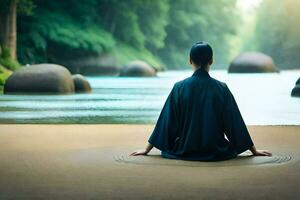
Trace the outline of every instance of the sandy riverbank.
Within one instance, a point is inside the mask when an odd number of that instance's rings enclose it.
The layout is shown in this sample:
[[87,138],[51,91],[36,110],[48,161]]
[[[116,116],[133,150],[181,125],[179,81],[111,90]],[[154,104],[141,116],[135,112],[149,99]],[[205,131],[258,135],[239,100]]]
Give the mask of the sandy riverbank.
[[258,199],[296,199],[300,197],[299,187],[300,183],[300,126],[250,126],[249,130],[257,147],[272,151],[275,157],[281,158],[281,162],[269,160],[248,158],[236,161],[226,161],[219,163],[190,164],[185,161],[178,161],[174,162],[159,157],[159,152],[154,150],[148,157],[131,158],[126,156],[133,151],[144,147],[154,125],[0,125],[0,199],[129,199],[202,199]]

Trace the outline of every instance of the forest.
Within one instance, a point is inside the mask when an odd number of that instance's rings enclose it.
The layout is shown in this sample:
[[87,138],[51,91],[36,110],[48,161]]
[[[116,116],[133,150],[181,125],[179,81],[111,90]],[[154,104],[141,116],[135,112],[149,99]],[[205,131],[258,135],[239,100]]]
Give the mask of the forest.
[[[87,65],[94,66],[108,66],[121,67],[129,61],[137,59],[146,61],[158,70],[169,69],[187,69],[188,59],[188,52],[191,45],[197,41],[202,40],[209,42],[214,47],[214,69],[226,69],[234,56],[241,51],[260,51],[272,56],[281,69],[299,68],[299,59],[298,52],[300,48],[299,25],[299,14],[298,10],[300,3],[296,0],[264,0],[257,10],[255,18],[255,28],[248,39],[243,38],[241,29],[245,28],[241,14],[236,8],[236,0],[123,0],[87,0],[83,1],[71,0],[60,1],[56,0],[0,0],[0,83],[8,73],[22,65],[38,63],[55,63],[64,65],[69,67],[71,71],[76,72],[76,68]],[[240,46],[235,45],[239,39]]]
[[284,69],[300,69],[300,59],[299,55],[300,47],[300,20],[299,22],[300,16],[299,10],[300,8],[300,1],[296,0],[264,0],[257,12],[256,21],[256,25],[255,30],[251,37],[249,41],[245,41],[246,50],[257,50],[265,53],[271,56],[279,67],[279,68]]

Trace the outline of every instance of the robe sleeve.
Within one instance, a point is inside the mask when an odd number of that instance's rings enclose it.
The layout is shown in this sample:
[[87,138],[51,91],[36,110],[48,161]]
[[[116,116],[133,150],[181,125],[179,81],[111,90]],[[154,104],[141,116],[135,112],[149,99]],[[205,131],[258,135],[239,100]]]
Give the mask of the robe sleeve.
[[178,101],[178,92],[176,84],[175,84],[172,89],[166,100],[164,105],[158,118],[157,122],[153,131],[151,135],[148,140],[148,142],[158,149],[162,151],[166,151],[169,149],[171,149],[177,136],[179,124]]
[[234,97],[229,89],[226,84],[225,92],[226,90],[225,97],[224,107],[223,114],[223,125],[225,134],[227,137],[229,141],[237,153],[238,154],[239,154],[247,150],[251,147],[253,146],[253,142],[248,131],[245,123],[242,117],[237,104]]

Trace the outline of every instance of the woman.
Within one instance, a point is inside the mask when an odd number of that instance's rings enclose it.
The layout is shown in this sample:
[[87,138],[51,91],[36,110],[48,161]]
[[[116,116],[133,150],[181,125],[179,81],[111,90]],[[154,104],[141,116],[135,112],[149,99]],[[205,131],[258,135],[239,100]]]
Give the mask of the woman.
[[130,156],[147,155],[154,146],[160,150],[163,158],[188,160],[211,161],[225,160],[235,158],[239,154],[249,149],[254,156],[271,156],[271,152],[257,150],[253,143],[235,100],[231,92],[226,84],[211,77],[208,72],[213,61],[213,52],[211,46],[205,42],[198,42],[192,46],[190,53],[190,63],[194,70],[193,75],[179,82],[175,83],[168,97],[160,114],[155,127],[148,141],[148,146],[144,149],[133,152]]

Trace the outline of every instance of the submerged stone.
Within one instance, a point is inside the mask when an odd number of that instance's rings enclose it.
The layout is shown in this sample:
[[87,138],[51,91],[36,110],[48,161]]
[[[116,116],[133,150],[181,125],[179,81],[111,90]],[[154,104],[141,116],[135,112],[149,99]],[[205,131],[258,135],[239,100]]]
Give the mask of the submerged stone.
[[156,76],[156,70],[147,63],[146,62],[137,60],[138,61],[133,61],[124,66],[120,73],[120,76],[124,76],[141,77],[149,77]]
[[269,56],[259,52],[246,52],[248,53],[243,53],[236,57],[231,63],[228,70],[229,73],[263,73],[278,72],[278,70],[275,65],[273,59]]
[[72,76],[74,83],[76,93],[77,92],[91,92],[92,89],[91,88],[90,84],[86,78],[80,74],[76,74]]
[[291,96],[296,97],[300,97],[300,84],[298,84],[292,89]]
[[21,67],[21,68],[13,73],[6,81],[4,87],[4,94],[15,93],[22,93],[20,94],[29,93],[55,93],[59,94],[74,93],[75,91],[74,83],[70,72],[64,67],[59,65],[53,64],[39,64],[37,65],[33,65]]

